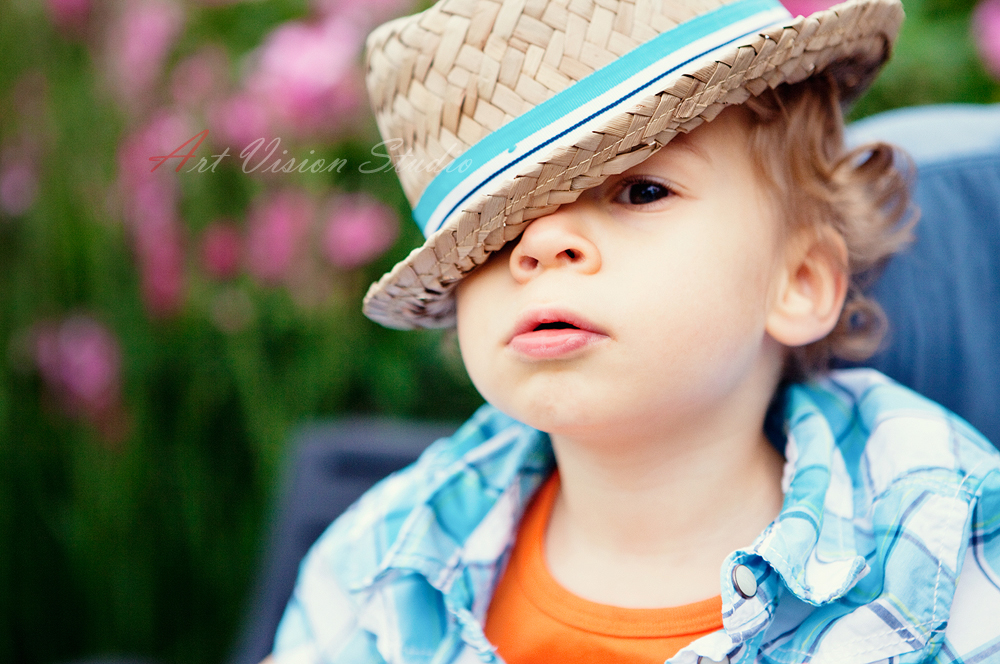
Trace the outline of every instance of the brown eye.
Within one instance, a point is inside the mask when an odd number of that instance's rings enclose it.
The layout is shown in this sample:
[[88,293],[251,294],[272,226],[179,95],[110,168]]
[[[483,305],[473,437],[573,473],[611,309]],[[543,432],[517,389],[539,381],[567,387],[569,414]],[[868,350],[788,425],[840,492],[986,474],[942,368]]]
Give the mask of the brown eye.
[[646,181],[640,181],[627,184],[618,196],[618,202],[633,205],[643,205],[655,202],[670,195],[671,191],[665,186],[656,182]]

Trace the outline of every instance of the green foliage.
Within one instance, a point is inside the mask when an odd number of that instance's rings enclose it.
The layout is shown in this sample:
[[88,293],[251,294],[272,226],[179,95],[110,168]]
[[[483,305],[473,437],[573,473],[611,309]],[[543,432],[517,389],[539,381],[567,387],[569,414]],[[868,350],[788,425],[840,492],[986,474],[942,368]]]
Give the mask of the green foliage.
[[975,3],[971,0],[905,0],[906,17],[893,57],[875,83],[853,109],[851,117],[855,119],[893,108],[936,103],[1000,103],[1000,85],[989,77],[970,37],[970,13]]

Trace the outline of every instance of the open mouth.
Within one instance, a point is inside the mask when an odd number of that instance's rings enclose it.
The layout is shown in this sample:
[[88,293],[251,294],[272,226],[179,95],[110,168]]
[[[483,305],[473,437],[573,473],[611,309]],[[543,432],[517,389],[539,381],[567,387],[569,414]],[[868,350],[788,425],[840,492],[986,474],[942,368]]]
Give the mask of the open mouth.
[[565,358],[589,345],[608,339],[607,334],[585,319],[573,313],[564,311],[547,310],[533,312],[523,317],[508,342],[508,346],[523,358],[534,360]]
[[551,310],[543,310],[529,313],[521,318],[512,333],[512,337],[534,333],[544,333],[553,334],[559,332],[585,332],[605,335],[605,333],[586,319],[571,312]]
[[557,321],[558,322],[541,323],[536,326],[533,331],[579,329],[581,328],[567,322]]

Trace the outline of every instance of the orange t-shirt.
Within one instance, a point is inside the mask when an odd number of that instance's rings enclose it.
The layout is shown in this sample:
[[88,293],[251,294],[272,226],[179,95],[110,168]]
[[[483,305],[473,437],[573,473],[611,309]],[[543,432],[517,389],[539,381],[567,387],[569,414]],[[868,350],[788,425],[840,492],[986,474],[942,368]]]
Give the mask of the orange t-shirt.
[[699,637],[722,628],[722,607],[721,596],[683,606],[659,609],[630,609],[596,603],[577,597],[561,586],[550,574],[544,560],[543,545],[545,531],[559,487],[558,473],[553,475],[540,490],[523,517],[509,564],[493,596],[486,619],[485,634],[508,664],[635,664],[639,663],[660,664]]

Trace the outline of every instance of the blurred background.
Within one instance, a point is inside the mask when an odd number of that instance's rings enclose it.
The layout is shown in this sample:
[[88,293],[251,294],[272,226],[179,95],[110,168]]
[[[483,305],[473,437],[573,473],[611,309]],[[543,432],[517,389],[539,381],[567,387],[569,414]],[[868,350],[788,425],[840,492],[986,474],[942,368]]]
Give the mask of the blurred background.
[[[258,569],[289,436],[302,423],[357,413],[461,421],[479,404],[449,334],[386,331],[361,317],[359,303],[369,283],[420,241],[396,177],[372,151],[379,140],[363,91],[362,44],[372,26],[420,8],[410,0],[42,0],[0,0],[0,662],[49,664],[102,655],[134,655],[165,663],[208,664],[226,660],[243,620]],[[903,0],[908,14],[894,59],[851,117],[901,106],[947,102],[1000,102],[1000,0]],[[810,13],[824,2],[786,2],[795,13]]]

